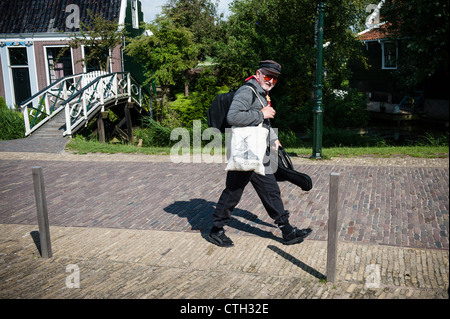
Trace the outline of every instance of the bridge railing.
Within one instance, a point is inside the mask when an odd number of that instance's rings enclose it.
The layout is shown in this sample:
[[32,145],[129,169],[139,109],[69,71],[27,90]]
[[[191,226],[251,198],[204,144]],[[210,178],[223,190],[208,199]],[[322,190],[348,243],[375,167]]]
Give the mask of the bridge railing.
[[96,78],[71,97],[62,103],[62,106],[65,107],[66,130],[63,134],[69,136],[83,124],[86,124],[96,114],[100,111],[105,111],[105,105],[113,102],[117,103],[118,99],[126,99],[130,102],[135,102],[144,109],[151,112],[151,105],[145,105],[144,96],[149,96],[148,92],[143,88],[137,80],[135,80],[129,72],[116,72],[102,75]]
[[63,108],[62,103],[77,93],[82,87],[82,80],[85,74],[75,74],[77,75],[67,76],[58,80],[24,101],[20,105],[23,113],[25,126],[25,136],[29,135],[43,125],[55,115]]

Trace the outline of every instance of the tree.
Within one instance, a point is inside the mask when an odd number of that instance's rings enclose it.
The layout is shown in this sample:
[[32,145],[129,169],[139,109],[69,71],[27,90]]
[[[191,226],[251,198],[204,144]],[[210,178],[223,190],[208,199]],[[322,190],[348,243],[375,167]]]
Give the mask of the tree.
[[199,54],[197,58],[200,61],[204,61],[207,56],[214,54],[214,44],[217,40],[218,36],[218,23],[220,19],[217,15],[217,10],[218,2],[214,3],[210,0],[169,0],[162,8],[162,14],[173,21],[178,26],[184,27],[190,30],[193,35],[193,40],[199,47]]
[[398,74],[404,86],[409,89],[420,88],[429,79],[438,74],[448,83],[449,75],[449,43],[448,39],[449,29],[449,0],[411,0],[407,1],[391,0],[386,0],[381,9],[381,16],[388,24],[387,32],[389,37],[393,39],[403,39],[402,52],[399,59],[399,63]]
[[[75,62],[82,62],[86,65],[91,64],[97,64],[100,70],[108,72],[110,71],[111,56],[111,51],[119,45],[121,45],[126,34],[125,28],[121,26],[115,21],[110,21],[100,16],[93,15],[89,9],[88,12],[89,19],[86,23],[80,22],[80,31],[71,35],[68,45],[72,48],[78,48],[83,45],[89,49],[85,51],[84,58]],[[65,50],[61,50],[58,58],[62,56]]]
[[[295,130],[305,129],[297,123],[305,123],[299,118],[312,112],[307,106],[312,97],[316,66],[315,32],[317,12],[317,2],[306,0],[244,0],[234,1],[231,8],[233,14],[226,20],[222,20],[218,17],[210,0],[169,0],[162,13],[149,28],[154,34],[150,37],[142,37],[129,45],[127,53],[139,58],[146,66],[148,77],[161,85],[164,95],[170,87],[174,88],[177,78],[184,78],[186,89],[190,81],[185,75],[186,70],[192,68],[208,54],[213,58],[214,73],[219,79],[217,86],[225,85],[235,88],[243,83],[243,80],[254,72],[258,66],[258,61],[265,59],[272,59],[281,63],[283,68],[278,87],[271,93],[277,109],[277,117],[274,124],[279,128],[288,127]],[[327,45],[324,51],[324,64],[327,70],[326,85],[336,89],[343,88],[349,75],[349,68],[347,64],[350,58],[362,59],[360,44],[356,41],[355,26],[360,25],[361,17],[366,14],[365,9],[368,0],[327,0],[325,12],[324,41]],[[177,45],[185,35],[186,39],[183,45]],[[179,67],[175,60],[179,61],[183,67]],[[169,69],[167,61],[173,61]],[[209,36],[214,40],[208,42]],[[163,59],[165,55],[172,57]]]
[[[214,3],[210,0],[169,0],[163,7],[161,15],[172,20],[177,27],[185,28],[189,30],[193,36],[192,40],[198,47],[197,62],[205,61],[207,57],[215,55],[215,47],[219,37],[219,23],[220,19],[217,15],[217,10],[218,2]],[[184,79],[185,97],[189,96],[189,89],[194,78],[195,70],[187,70]]]
[[[240,83],[258,67],[258,61],[265,59],[274,59],[282,65],[282,75],[279,80],[279,85],[271,95],[279,101],[278,105],[276,125],[280,127],[287,125],[293,128],[299,122],[296,116],[301,113],[300,109],[305,107],[307,101],[311,100],[316,66],[315,32],[317,12],[317,2],[306,0],[243,0],[233,2],[231,9],[233,13],[223,25],[226,31],[217,59],[225,78],[236,85]],[[329,44],[324,50],[324,65],[327,71],[327,84],[335,88],[342,88],[349,75],[348,61],[351,57],[360,58],[359,46],[352,28],[359,20],[359,13],[364,7],[365,0],[350,0],[344,1],[330,0],[325,2],[324,42]]]
[[170,87],[175,84],[176,78],[182,77],[186,78],[186,71],[194,67],[197,63],[198,46],[194,43],[192,34],[187,28],[178,26],[170,19],[164,16],[159,16],[151,23],[146,25],[146,29],[149,29],[153,34],[149,36],[145,35],[132,39],[125,49],[125,52],[133,57],[144,65],[146,70],[144,74],[147,78],[146,84],[155,82],[156,85],[160,85],[162,92],[161,110],[158,116],[161,120],[165,115],[166,99]]

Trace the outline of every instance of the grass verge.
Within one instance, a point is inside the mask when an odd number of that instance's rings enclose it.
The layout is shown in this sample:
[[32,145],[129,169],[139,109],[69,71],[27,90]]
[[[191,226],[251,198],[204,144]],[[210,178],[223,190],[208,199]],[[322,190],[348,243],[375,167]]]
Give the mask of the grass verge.
[[[384,146],[382,147],[339,147],[323,148],[322,155],[323,159],[329,159],[335,157],[379,157],[383,158],[396,157],[406,157],[429,158],[449,158],[449,146]],[[312,149],[302,148],[288,148],[287,151],[291,154],[295,154],[303,156],[310,156],[312,153]]]
[[[323,148],[322,153],[323,159],[330,159],[334,157],[359,157],[363,156],[378,157],[399,157],[406,156],[424,158],[449,158],[449,146],[384,146],[382,147],[341,147]],[[138,147],[134,145],[101,143],[94,141],[87,141],[80,139],[73,139],[67,144],[66,149],[77,154],[100,153],[106,153],[111,154],[118,153],[139,154],[166,155],[170,155],[170,147]],[[308,148],[286,148],[286,151],[292,155],[308,157],[312,154],[312,149]]]

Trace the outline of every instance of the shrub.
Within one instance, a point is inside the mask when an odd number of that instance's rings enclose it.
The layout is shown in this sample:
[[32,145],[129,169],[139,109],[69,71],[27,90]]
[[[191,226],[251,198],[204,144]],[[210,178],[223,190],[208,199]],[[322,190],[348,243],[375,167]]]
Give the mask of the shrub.
[[433,134],[433,133],[428,132],[421,136],[419,137],[417,143],[416,141],[416,145],[421,146],[448,146],[449,144],[449,132],[437,134]]
[[169,106],[172,109],[176,111],[178,117],[182,123],[186,126],[192,125],[192,121],[198,119],[202,119],[204,116],[203,107],[194,103],[195,97],[199,93],[195,92],[191,92],[190,96],[186,97],[183,93],[176,94],[176,100],[170,103]]
[[[322,146],[327,148],[332,147],[379,147],[386,146],[386,143],[383,137],[376,135],[371,136],[367,135],[360,135],[357,131],[337,128],[328,127],[324,127],[323,130]],[[312,142],[313,138],[313,134],[312,130],[308,130],[308,139]]]
[[362,93],[355,89],[350,89],[346,91],[327,90],[323,100],[324,110],[324,126],[336,128],[358,128],[367,126],[369,118],[369,114],[367,110],[367,97]]
[[8,108],[4,99],[1,95],[0,97],[0,109],[8,109]]
[[275,96],[271,99],[273,100],[273,105],[276,111],[275,119],[271,120],[272,126],[284,131],[292,130],[296,132],[305,132],[312,124],[313,119],[312,110],[312,104],[293,106],[291,98],[287,96],[283,96],[279,97]]
[[298,138],[294,132],[288,129],[289,130],[279,130],[278,132],[278,136],[279,140],[284,148],[287,148],[302,147],[304,143]]
[[4,102],[3,98],[0,96],[0,140],[8,140],[21,138],[25,138],[25,126],[22,113],[12,109],[9,109]]
[[186,126],[191,127],[194,120],[201,120],[202,122],[206,122],[206,111],[210,106],[217,94],[225,93],[230,90],[226,87],[215,87],[208,90],[191,92],[188,98],[181,93],[176,95],[176,100],[170,103],[169,107],[174,110],[175,110],[179,118],[185,127]]
[[174,142],[170,140],[170,136],[172,128],[164,126],[159,123],[149,116],[142,118],[142,128],[133,130],[133,133],[137,140],[142,139],[143,143],[142,145],[146,147],[155,146],[171,146]]
[[170,109],[176,111],[177,114],[183,125],[187,127],[192,127],[193,120],[201,120],[202,122],[206,122],[206,111],[210,106],[215,97],[219,94],[228,92],[229,88],[220,84],[212,69],[207,68],[203,71],[193,87],[193,89],[187,98],[183,93],[179,94],[176,94],[176,99],[168,105]]
[[[338,91],[325,88],[323,92],[322,104],[323,112],[323,121],[324,127],[339,128],[358,128],[367,126],[369,119],[369,114],[367,110],[367,99],[364,94],[354,89],[350,89],[347,91]],[[292,130],[296,132],[305,132],[313,128],[313,117],[314,102],[312,99],[306,102],[302,105],[292,105],[291,99],[287,96],[273,98],[273,104],[277,113],[275,118],[272,122],[273,126],[281,130]]]

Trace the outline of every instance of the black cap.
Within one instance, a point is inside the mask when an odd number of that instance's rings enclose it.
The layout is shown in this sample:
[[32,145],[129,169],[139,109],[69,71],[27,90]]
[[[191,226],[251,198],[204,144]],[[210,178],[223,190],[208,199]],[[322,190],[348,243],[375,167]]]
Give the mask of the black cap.
[[274,61],[270,60],[259,61],[259,67],[262,69],[264,69],[276,74],[280,74],[281,72],[281,65],[278,63]]

